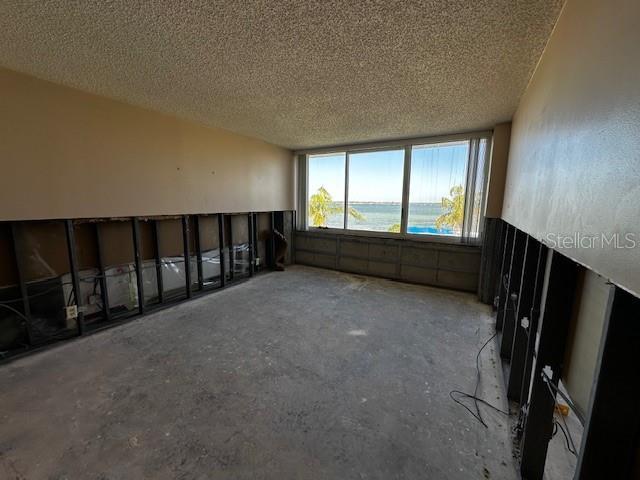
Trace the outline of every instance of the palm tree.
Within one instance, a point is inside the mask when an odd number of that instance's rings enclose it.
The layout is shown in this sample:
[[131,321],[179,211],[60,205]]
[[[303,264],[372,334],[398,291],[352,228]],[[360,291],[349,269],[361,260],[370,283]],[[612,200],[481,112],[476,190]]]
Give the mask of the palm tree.
[[465,202],[464,189],[460,184],[451,188],[449,198],[445,197],[442,198],[442,206],[446,213],[441,214],[435,221],[435,225],[438,230],[445,226],[451,227],[455,231],[459,233],[462,229],[464,216],[464,200]]
[[[321,227],[327,227],[327,223],[330,216],[339,214],[345,211],[342,205],[334,203],[330,193],[322,186],[310,197],[309,206],[309,214],[312,226]],[[350,216],[358,220],[364,220],[365,218],[361,213],[352,207],[349,207],[348,211]]]

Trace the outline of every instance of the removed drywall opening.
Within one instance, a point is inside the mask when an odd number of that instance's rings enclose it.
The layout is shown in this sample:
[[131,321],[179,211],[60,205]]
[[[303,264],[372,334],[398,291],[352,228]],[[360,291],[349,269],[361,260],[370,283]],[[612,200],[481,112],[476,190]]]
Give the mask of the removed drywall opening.
[[[159,247],[164,300],[167,301],[175,301],[183,299],[187,297],[186,284],[186,273],[182,225],[182,218],[170,218],[166,219],[157,220],[158,241]],[[195,277],[191,278],[192,282],[197,281],[197,269],[192,267],[191,271]]]
[[36,345],[76,335],[78,331],[77,318],[67,318],[65,307],[76,304],[72,283],[64,222],[60,221],[32,221],[15,225],[15,242],[17,266],[24,282],[32,344]]
[[249,223],[250,219],[248,215],[232,215],[230,218],[232,246],[231,248],[232,254],[233,278],[236,279],[249,276],[250,272],[250,264]]
[[237,281],[252,275],[256,247],[256,214],[202,214],[168,217],[0,222],[0,361],[59,340],[106,328],[148,311],[211,289],[225,287],[224,272]]
[[0,358],[23,350],[28,347],[29,341],[26,323],[22,317],[25,313],[20,287],[12,236],[11,225],[3,222],[0,226],[0,257],[7,260],[0,262]]
[[102,257],[104,264],[104,273],[108,295],[108,302],[111,319],[119,319],[136,314],[139,307],[138,302],[138,292],[133,241],[133,232],[131,220],[114,220],[105,222],[100,222],[97,226],[100,237],[102,250]]
[[218,217],[214,215],[200,215],[198,221],[198,234],[201,256],[200,262],[202,275],[202,285],[204,289],[220,286],[221,282],[220,278],[221,272],[220,268],[219,227]]
[[268,260],[268,245],[271,240],[271,215],[268,213],[260,213],[255,215],[256,219],[256,234],[255,234],[257,242],[256,249],[256,271],[260,271],[266,268]]

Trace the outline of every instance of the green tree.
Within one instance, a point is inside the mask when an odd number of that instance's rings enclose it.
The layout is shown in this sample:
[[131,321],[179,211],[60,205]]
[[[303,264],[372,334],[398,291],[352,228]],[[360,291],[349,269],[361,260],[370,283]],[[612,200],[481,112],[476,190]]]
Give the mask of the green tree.
[[397,224],[394,224],[388,228],[388,232],[393,233],[400,233],[401,226],[399,223],[395,223]]
[[442,197],[442,207],[446,211],[435,220],[435,224],[436,228],[440,229],[444,227],[449,227],[458,233],[462,231],[464,215],[464,202],[465,198],[464,193],[464,189],[460,184],[451,188],[449,197]]
[[[344,209],[342,205],[334,203],[330,193],[322,186],[310,197],[309,206],[309,214],[312,226],[322,227],[326,227],[329,217],[344,212]],[[355,219],[360,220],[364,220],[365,218],[361,213],[352,207],[349,207],[349,215]]]

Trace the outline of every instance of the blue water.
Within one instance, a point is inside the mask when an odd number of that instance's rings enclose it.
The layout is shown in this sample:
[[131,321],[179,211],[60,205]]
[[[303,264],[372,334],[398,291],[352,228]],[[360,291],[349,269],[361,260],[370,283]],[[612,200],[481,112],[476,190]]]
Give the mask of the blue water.
[[450,235],[454,233],[453,229],[448,229],[444,228],[438,229],[434,226],[433,227],[429,227],[407,226],[407,233],[418,234],[439,234]]
[[[364,203],[352,202],[349,206],[359,212],[364,218],[360,220],[349,216],[347,229],[387,232],[395,225],[399,225],[401,221],[401,205],[397,203]],[[445,212],[440,203],[411,203],[409,207],[408,224],[407,232],[414,234],[427,234],[452,235],[456,232],[449,228],[436,229],[435,220]],[[327,222],[327,227],[334,228],[343,228],[344,219],[342,213],[330,217]]]

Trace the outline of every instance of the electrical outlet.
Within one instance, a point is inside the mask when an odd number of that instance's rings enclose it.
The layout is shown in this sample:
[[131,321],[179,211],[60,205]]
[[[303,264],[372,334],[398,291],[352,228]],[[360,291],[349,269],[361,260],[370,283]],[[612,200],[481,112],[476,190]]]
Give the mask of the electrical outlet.
[[255,260],[255,266],[259,266],[261,263],[261,261],[260,257],[256,257]]
[[78,317],[78,310],[77,305],[66,306],[66,319],[69,320],[74,319]]

